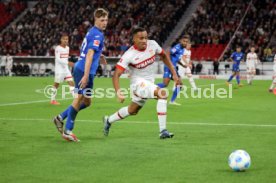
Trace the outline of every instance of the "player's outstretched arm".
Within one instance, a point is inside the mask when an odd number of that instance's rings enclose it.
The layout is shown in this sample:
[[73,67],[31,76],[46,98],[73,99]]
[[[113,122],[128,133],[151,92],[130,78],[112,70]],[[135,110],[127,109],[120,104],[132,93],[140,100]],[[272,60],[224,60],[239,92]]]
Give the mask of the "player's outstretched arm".
[[163,52],[160,54],[160,58],[163,62],[170,70],[173,75],[173,78],[176,83],[176,85],[181,85],[181,83],[178,76],[177,75],[173,65],[168,56],[165,52]]
[[90,70],[92,63],[94,54],[94,50],[93,49],[89,49],[86,56],[85,67],[84,75],[81,80],[79,84],[80,86],[80,88],[85,88],[88,82],[89,74],[90,74]]
[[125,98],[121,93],[120,90],[120,86],[119,79],[122,74],[124,71],[125,70],[121,69],[116,68],[112,79],[114,88],[119,102],[122,103],[124,102]]

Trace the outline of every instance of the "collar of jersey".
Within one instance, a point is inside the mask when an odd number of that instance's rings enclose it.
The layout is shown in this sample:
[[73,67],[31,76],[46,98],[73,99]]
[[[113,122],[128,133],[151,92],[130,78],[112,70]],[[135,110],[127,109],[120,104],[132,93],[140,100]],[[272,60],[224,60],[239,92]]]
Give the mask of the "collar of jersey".
[[95,26],[93,26],[93,27],[101,32],[102,32],[102,30]]
[[147,47],[143,50],[137,49],[139,48],[135,46],[137,45],[133,45],[133,47],[136,51],[137,50],[141,52],[144,52],[147,48]]

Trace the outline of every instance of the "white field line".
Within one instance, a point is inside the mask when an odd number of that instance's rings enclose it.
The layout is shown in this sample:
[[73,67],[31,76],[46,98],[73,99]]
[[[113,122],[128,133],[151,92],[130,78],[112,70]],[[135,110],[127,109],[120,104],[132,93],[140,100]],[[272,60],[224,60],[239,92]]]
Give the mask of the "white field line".
[[[176,121],[174,122],[166,122],[170,125],[182,125],[201,126],[232,126],[251,127],[276,127],[276,125],[270,124],[235,124],[225,123],[227,124],[219,123],[204,123],[188,122],[184,122]],[[0,118],[0,121],[47,121],[51,122],[52,120],[53,119],[48,119],[36,118],[38,119],[33,118],[29,119],[19,118]],[[142,121],[133,121],[123,120],[118,123],[137,124],[158,124],[158,122]],[[98,123],[102,123],[102,121],[96,120],[76,120],[81,122]]]
[[[18,105],[29,104],[38,103],[49,102],[50,104],[50,99],[46,100],[42,100],[30,101],[22,102],[12,103],[0,104],[0,107],[5,106],[13,106]],[[67,98],[65,99],[57,99],[60,100],[67,100],[71,99],[72,101],[72,98]]]
[[[42,100],[28,101],[22,102],[8,103],[0,104],[0,107],[7,106],[12,106],[19,105],[30,104],[37,103],[50,102],[50,99],[46,100]],[[39,93],[43,93],[41,91],[44,89],[38,89],[36,90],[35,91],[35,92]],[[200,85],[197,87],[202,87],[209,86],[212,84],[207,84],[209,85]],[[223,85],[226,83],[216,83],[218,84],[213,84],[216,85]],[[65,99],[57,99],[60,100],[67,100],[71,99],[72,101],[72,98],[67,98]],[[192,87],[188,87],[186,88],[190,88]]]

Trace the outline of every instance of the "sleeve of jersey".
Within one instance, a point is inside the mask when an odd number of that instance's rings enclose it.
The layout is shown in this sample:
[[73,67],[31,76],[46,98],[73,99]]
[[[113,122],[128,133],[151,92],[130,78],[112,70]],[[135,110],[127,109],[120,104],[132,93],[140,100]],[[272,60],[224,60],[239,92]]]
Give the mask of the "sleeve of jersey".
[[162,55],[164,52],[164,50],[162,48],[156,41],[152,40],[156,54]]
[[178,47],[176,46],[172,47],[170,50],[170,54],[173,55],[177,54],[178,50]]
[[129,63],[128,59],[126,59],[128,58],[123,56],[116,65],[116,68],[123,71],[128,67]]
[[88,49],[93,49],[95,51],[99,51],[99,49],[101,41],[101,36],[99,35],[90,35],[92,36],[88,37],[88,41],[87,46]]

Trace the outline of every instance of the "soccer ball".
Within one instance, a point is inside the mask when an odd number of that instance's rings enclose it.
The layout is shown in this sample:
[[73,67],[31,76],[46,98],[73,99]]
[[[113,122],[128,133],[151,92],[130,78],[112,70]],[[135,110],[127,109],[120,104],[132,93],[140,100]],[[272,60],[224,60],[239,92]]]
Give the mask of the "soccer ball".
[[232,170],[237,171],[244,171],[250,167],[251,163],[251,159],[249,155],[246,151],[242,150],[234,150],[230,155],[228,159],[228,163]]

